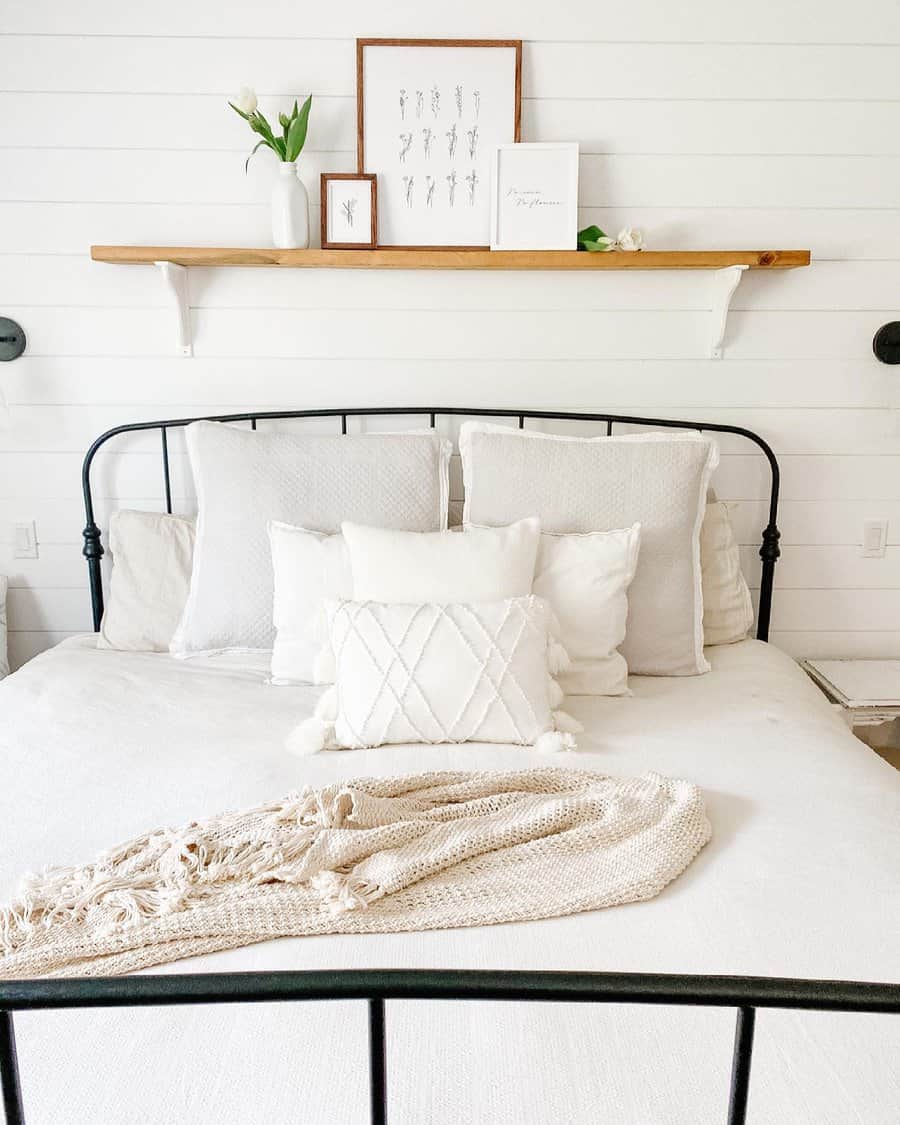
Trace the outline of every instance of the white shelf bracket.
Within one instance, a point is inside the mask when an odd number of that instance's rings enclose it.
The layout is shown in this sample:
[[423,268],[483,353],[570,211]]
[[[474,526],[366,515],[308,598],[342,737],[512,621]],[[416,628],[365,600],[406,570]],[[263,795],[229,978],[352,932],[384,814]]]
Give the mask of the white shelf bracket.
[[723,357],[723,345],[731,299],[739,284],[744,272],[750,267],[746,265],[735,265],[714,271],[711,276],[711,299],[710,338],[709,352],[710,358],[719,359]]
[[188,290],[188,268],[169,261],[155,261],[155,265],[168,293],[176,314],[176,353],[184,357],[192,356],[192,346],[190,308]]

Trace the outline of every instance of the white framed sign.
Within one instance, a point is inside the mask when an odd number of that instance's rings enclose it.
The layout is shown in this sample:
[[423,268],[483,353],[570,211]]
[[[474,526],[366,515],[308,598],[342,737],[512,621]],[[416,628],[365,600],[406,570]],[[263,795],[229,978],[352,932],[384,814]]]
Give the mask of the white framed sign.
[[549,143],[502,144],[495,148],[491,182],[491,250],[577,250],[578,165],[579,147],[577,143]]
[[378,245],[388,247],[485,248],[490,240],[490,170],[494,146],[519,140],[521,124],[521,41],[505,40],[357,40],[358,171],[378,175],[377,211]]

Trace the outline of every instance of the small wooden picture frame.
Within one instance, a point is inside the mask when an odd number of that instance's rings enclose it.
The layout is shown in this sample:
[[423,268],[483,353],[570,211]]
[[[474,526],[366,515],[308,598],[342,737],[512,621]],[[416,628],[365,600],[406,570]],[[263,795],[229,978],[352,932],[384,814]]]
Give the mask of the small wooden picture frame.
[[374,249],[377,244],[377,178],[375,174],[357,173],[322,173],[320,183],[321,205],[321,245],[323,249]]

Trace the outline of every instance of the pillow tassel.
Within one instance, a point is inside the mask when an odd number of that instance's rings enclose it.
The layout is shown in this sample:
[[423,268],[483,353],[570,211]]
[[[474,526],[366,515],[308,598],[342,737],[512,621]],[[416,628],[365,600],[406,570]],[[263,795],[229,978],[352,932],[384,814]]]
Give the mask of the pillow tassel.
[[575,739],[571,733],[567,733],[557,730],[551,730],[540,735],[534,744],[534,748],[537,753],[544,754],[566,751],[574,751],[576,747]]
[[289,751],[300,756],[308,756],[328,748],[333,745],[337,703],[335,688],[331,688],[322,694],[317,703],[313,716],[300,723],[291,733],[286,740],[286,746]]
[[333,739],[334,729],[334,724],[315,717],[311,717],[300,724],[291,732],[286,741],[286,747],[292,753],[299,756],[309,756],[325,749]]

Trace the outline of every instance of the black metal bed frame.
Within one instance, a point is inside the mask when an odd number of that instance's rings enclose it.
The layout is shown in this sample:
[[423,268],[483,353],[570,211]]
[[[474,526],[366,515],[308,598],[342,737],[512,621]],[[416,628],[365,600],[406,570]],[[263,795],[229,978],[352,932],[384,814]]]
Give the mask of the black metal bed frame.
[[[13,1011],[72,1008],[154,1006],[324,1000],[366,1000],[368,1004],[370,1105],[371,1125],[387,1124],[387,1080],[385,1006],[386,1000],[485,1000],[723,1006],[737,1008],[727,1125],[745,1125],[756,1012],[759,1007],[900,1014],[900,986],[892,984],[695,975],[449,970],[427,970],[370,970],[161,975],[48,980],[0,981],[0,1069],[6,1125],[24,1125],[25,1117],[17,1063]],[[761,437],[744,428],[717,424],[603,414],[527,410],[404,407],[254,412],[207,417],[214,422],[246,422],[255,429],[259,420],[338,418],[344,434],[350,417],[425,415],[433,428],[439,415],[515,418],[522,429],[527,419],[605,422],[607,435],[619,424],[736,434],[755,444],[767,459],[771,472],[768,520],[761,541],[762,568],[756,637],[768,640],[775,563],[779,555],[777,519],[779,468],[771,448]],[[86,519],[83,554],[87,558],[94,629],[99,629],[103,612],[101,532],[95,521],[90,472],[96,453],[107,441],[126,432],[160,430],[166,511],[173,511],[167,433],[201,419],[187,418],[128,424],[109,429],[92,444],[85,457],[82,476]]]

